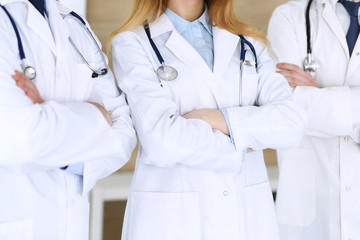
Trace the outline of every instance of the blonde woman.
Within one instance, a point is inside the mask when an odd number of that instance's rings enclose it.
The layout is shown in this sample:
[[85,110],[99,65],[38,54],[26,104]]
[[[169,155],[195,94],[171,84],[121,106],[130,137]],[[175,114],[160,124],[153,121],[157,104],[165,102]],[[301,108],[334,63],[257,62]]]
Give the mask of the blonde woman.
[[304,112],[293,103],[290,90],[285,78],[274,72],[274,65],[268,56],[264,43],[264,37],[251,26],[239,19],[234,12],[232,0],[167,0],[135,0],[135,5],[127,20],[112,36],[114,69],[121,88],[126,94],[140,142],[140,149],[125,216],[122,240],[187,240],[278,239],[278,235],[271,191],[261,150],[267,148],[287,148],[296,146],[301,140],[305,122]]

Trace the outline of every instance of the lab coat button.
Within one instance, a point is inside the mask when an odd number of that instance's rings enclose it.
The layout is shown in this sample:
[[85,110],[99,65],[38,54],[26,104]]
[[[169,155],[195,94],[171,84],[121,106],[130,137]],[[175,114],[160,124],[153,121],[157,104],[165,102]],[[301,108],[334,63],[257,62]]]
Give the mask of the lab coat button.
[[228,196],[228,191],[225,190],[223,193],[224,196]]
[[[357,51],[356,56],[360,56],[360,52],[358,52]],[[349,238],[349,240],[350,240],[350,239]]]
[[350,140],[348,136],[345,136],[344,139],[344,141],[348,142]]
[[352,188],[350,186],[346,186],[345,189],[347,191],[348,191]]

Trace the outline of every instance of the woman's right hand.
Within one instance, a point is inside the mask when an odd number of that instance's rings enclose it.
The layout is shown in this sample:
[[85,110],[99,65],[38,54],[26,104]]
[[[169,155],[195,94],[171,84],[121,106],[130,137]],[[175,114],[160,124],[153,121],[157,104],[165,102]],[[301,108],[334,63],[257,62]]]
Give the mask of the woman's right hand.
[[112,126],[112,120],[109,114],[104,107],[97,103],[93,102],[88,102],[91,104],[97,107],[103,115],[108,123],[109,123],[110,126]]
[[287,80],[290,86],[290,87],[305,86],[319,87],[318,85],[310,74],[306,72],[295,64],[285,63],[279,63],[275,66],[281,71],[278,71],[278,73],[282,74]]

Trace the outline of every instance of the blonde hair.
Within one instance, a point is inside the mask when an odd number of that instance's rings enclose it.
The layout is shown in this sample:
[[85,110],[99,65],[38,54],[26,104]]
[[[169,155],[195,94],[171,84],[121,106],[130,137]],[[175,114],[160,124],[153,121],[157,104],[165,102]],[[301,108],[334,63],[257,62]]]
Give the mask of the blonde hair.
[[[210,19],[213,25],[237,35],[243,35],[253,37],[267,43],[266,37],[254,27],[246,22],[240,19],[236,13],[235,13],[233,0],[204,0],[208,7]],[[147,21],[150,23],[155,21],[165,12],[167,4],[167,0],[134,0],[134,4],[130,13],[122,25],[112,32],[109,39],[109,46],[110,46],[112,39],[121,32],[133,29],[143,24]]]

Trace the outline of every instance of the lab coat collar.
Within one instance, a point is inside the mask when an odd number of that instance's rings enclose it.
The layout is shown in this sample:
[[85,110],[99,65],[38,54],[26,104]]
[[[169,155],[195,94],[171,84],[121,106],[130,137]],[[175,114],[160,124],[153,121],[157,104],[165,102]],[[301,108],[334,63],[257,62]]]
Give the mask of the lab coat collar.
[[233,56],[238,45],[240,40],[239,36],[229,32],[223,29],[221,29],[215,26],[213,29],[214,54],[214,74],[219,77],[222,77],[230,62]]
[[[41,37],[49,47],[54,54],[55,56],[56,54],[56,49],[54,39],[52,33],[46,20],[29,1],[25,0],[1,0],[1,4],[2,4],[6,7],[7,4],[21,2],[26,4],[28,9],[27,22],[28,27],[32,29],[35,33]],[[50,8],[52,8],[53,2],[48,0],[46,0],[47,8],[48,8],[47,12],[50,14],[49,18],[51,18],[51,12]]]
[[156,38],[156,37],[168,32],[171,31],[170,35],[166,42],[166,47],[181,61],[189,67],[192,71],[196,72],[201,80],[204,81],[211,91],[219,107],[219,96],[218,87],[214,77],[213,73],[207,64],[198,52],[175,30],[174,26],[166,14],[162,14],[159,19],[150,25],[152,38]]
[[318,0],[317,3],[321,3],[317,5],[317,10],[323,19],[328,25],[329,27],[333,32],[336,37],[340,43],[348,59],[350,58],[349,52],[346,39],[346,36],[340,23],[336,14],[335,9],[336,1],[334,4],[334,0]]
[[175,28],[171,21],[170,20],[166,15],[167,14],[162,14],[156,21],[149,24],[151,31],[151,37],[154,38],[163,34],[167,32],[175,30]]
[[214,51],[214,71],[213,73],[207,64],[196,50],[175,30],[174,26],[165,13],[158,20],[150,25],[152,38],[155,38],[160,35],[171,31],[170,37],[167,39],[166,45],[176,57],[194,71],[198,73],[199,76],[203,76],[200,79],[206,83],[210,89],[219,107],[222,107],[218,90],[219,86],[215,76],[222,77],[239,43],[239,37],[236,35],[217,27],[213,27]]

